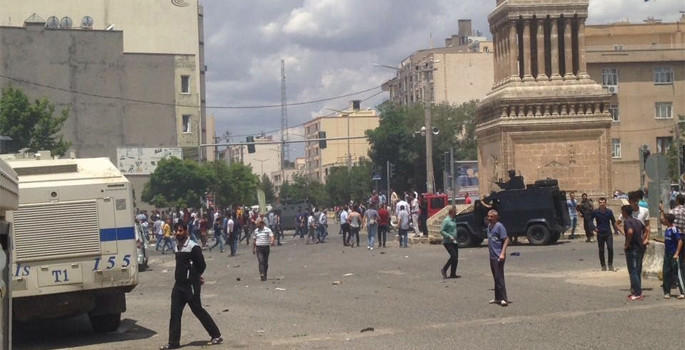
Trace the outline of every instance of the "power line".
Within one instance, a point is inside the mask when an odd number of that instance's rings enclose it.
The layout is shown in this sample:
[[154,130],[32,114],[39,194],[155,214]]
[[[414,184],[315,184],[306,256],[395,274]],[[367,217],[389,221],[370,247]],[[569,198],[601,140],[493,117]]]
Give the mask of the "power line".
[[[199,108],[199,105],[188,105],[151,101],[129,98],[103,95],[57,87],[0,74],[0,78],[2,78],[24,84],[36,86],[43,88],[66,92],[74,94],[92,97],[139,103],[154,105],[181,107]],[[371,88],[343,95],[332,97],[308,101],[288,103],[286,106],[298,106],[330,101],[360,94],[380,88],[382,86],[377,86]],[[282,104],[274,104],[270,105],[236,106],[207,106],[204,108],[211,109],[256,109],[281,108]]]

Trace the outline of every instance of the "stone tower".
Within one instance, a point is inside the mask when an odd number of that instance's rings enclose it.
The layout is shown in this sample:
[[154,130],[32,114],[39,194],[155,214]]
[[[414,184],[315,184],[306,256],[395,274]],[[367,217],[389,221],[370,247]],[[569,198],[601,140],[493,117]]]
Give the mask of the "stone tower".
[[611,194],[610,129],[612,119],[608,111],[610,94],[588,76],[586,69],[584,32],[589,0],[497,0],[497,6],[488,16],[495,49],[493,88],[478,106],[476,118],[481,195],[500,189],[493,181],[508,180],[507,170],[514,169],[525,178],[527,184],[539,179],[556,178],[562,190],[586,192],[594,195]]

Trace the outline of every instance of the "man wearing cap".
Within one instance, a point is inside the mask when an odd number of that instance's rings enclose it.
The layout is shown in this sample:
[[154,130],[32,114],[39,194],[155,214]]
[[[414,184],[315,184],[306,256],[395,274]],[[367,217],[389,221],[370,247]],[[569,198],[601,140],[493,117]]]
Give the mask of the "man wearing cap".
[[261,281],[267,281],[268,262],[270,251],[270,247],[274,242],[274,234],[265,224],[263,220],[259,219],[256,221],[257,227],[252,234],[253,242],[253,254],[256,254],[259,262],[259,270]]

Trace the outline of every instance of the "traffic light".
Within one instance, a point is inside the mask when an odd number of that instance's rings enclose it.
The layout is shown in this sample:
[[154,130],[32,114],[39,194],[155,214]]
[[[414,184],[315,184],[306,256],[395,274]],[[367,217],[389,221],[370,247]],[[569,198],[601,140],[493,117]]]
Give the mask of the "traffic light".
[[445,171],[450,172],[450,152],[444,152],[444,167]]
[[254,137],[252,136],[247,136],[246,138],[248,153],[254,153],[257,151],[255,150]]
[[318,131],[319,145],[319,149],[325,149],[327,146],[326,136],[326,132],[324,131]]
[[392,178],[394,177],[395,173],[395,165],[392,163],[388,163],[389,171],[389,177]]

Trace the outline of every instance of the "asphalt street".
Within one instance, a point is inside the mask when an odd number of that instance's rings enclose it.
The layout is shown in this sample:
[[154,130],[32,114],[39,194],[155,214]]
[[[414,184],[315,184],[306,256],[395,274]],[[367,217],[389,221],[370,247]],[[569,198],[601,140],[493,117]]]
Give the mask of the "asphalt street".
[[[363,233],[361,248],[342,247],[341,237],[333,231],[328,243],[305,245],[305,241],[289,236],[283,246],[272,248],[268,282],[260,281],[255,257],[243,242],[236,258],[216,250],[204,252],[208,265],[202,292],[203,304],[221,328],[225,342],[213,349],[480,349],[497,348],[518,349],[627,349],[669,348],[683,343],[685,300],[664,300],[660,281],[654,278],[642,280],[646,298],[642,301],[628,301],[629,281],[621,246],[624,239],[616,237],[615,272],[600,272],[596,243],[562,239],[556,245],[540,247],[517,245],[509,247],[505,271],[508,294],[512,304],[506,307],[487,304],[494,296],[487,247],[459,249],[459,279],[442,279],[439,270],[448,258],[442,245],[416,245],[400,249],[392,234],[386,249],[367,250]],[[101,335],[92,333],[86,317],[24,325],[14,338],[15,349],[154,349],[167,342],[169,310],[174,264],[173,256],[152,252],[149,270],[141,273],[139,286],[127,297],[128,310],[118,332]],[[203,349],[209,337],[187,307],[183,319],[182,345],[184,349]]]

